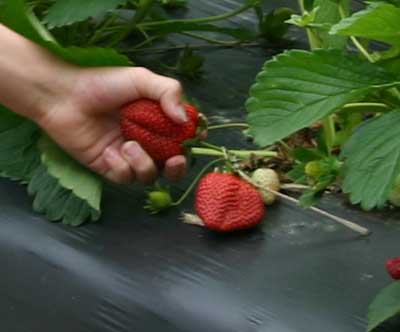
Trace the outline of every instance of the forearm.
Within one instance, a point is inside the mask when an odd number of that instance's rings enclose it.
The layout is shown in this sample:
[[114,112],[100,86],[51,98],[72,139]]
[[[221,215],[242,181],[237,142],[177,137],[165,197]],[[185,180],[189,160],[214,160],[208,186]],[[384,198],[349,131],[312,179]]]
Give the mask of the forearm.
[[0,103],[17,113],[21,115],[35,120],[41,117],[44,110],[52,108],[52,103],[56,103],[55,96],[68,87],[67,83],[69,70],[69,66],[51,54],[51,53],[0,24],[0,44],[2,45],[0,53]]

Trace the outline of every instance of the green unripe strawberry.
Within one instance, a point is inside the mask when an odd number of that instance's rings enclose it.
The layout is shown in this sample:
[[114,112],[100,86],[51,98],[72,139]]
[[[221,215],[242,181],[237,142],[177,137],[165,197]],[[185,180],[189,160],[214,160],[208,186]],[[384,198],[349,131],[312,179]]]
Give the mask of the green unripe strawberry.
[[325,169],[321,163],[320,161],[311,161],[307,163],[305,167],[305,172],[308,176],[316,179],[317,178],[324,174]]
[[[276,195],[273,193],[267,190],[268,189],[275,191],[280,191],[280,182],[278,174],[272,169],[264,168],[259,168],[252,173],[251,179],[261,188],[257,188],[261,195],[263,200],[264,204],[269,205],[273,204],[276,199]],[[260,189],[262,188],[267,188],[264,190]]]
[[171,196],[168,190],[160,188],[158,189],[147,193],[147,205],[144,207],[149,210],[153,213],[156,213],[166,209],[172,206],[173,201]]

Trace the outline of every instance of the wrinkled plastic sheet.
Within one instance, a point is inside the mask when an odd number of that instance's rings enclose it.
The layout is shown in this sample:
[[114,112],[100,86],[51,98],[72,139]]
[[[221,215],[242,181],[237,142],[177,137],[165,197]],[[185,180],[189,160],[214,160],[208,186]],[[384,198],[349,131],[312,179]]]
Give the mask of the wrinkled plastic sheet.
[[[360,332],[365,330],[367,306],[378,291],[390,282],[383,265],[385,258],[399,254],[399,213],[394,211],[365,213],[348,205],[342,197],[328,196],[319,204],[324,209],[370,228],[373,233],[369,238],[362,237],[320,216],[282,201],[268,209],[263,224],[254,230],[228,235],[215,234],[199,227],[182,224],[180,220],[180,209],[176,209],[160,215],[150,215],[143,211],[142,188],[107,186],[104,199],[102,223],[76,228],[51,223],[31,211],[31,201],[23,187],[6,180],[0,180],[0,330],[6,332],[71,332],[131,332],[135,331],[192,332],[323,332]],[[250,85],[266,58],[280,50],[271,48],[207,50],[205,77],[197,82],[184,81],[187,92],[201,103],[204,112],[214,121],[244,120],[243,105]],[[198,14],[211,14],[237,5],[240,1],[192,2]],[[237,147],[249,146],[238,131],[228,133],[215,132],[209,137],[216,142]],[[395,323],[379,330],[383,332],[399,331],[400,325]],[[246,14],[233,24],[251,24],[251,17]],[[179,185],[182,189],[202,163],[197,162],[191,176]],[[189,199],[181,210],[192,211],[192,203]],[[272,0],[271,7],[284,2]],[[304,46],[299,35],[298,47]]]

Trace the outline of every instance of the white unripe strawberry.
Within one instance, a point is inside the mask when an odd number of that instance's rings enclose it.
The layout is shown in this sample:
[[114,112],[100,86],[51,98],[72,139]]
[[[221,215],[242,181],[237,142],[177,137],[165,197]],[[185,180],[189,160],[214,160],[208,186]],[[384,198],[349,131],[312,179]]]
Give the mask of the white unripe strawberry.
[[[258,187],[257,189],[260,193],[262,197],[265,204],[269,205],[273,204],[276,199],[276,195],[267,190],[268,189],[275,191],[280,191],[280,182],[278,174],[272,169],[266,168],[259,168],[253,172],[251,178]],[[265,190],[261,189],[265,187]]]

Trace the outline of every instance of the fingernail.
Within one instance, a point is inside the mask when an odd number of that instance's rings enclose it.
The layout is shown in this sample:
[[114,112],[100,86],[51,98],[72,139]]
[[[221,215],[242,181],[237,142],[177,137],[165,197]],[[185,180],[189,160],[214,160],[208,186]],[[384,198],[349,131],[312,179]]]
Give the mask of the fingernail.
[[188,121],[188,117],[183,107],[184,106],[178,106],[177,111],[178,115],[179,113],[179,118],[183,121],[181,122],[186,122]]
[[129,158],[133,159],[137,158],[140,154],[141,153],[141,149],[138,143],[134,142],[128,142],[125,146],[124,151]]

